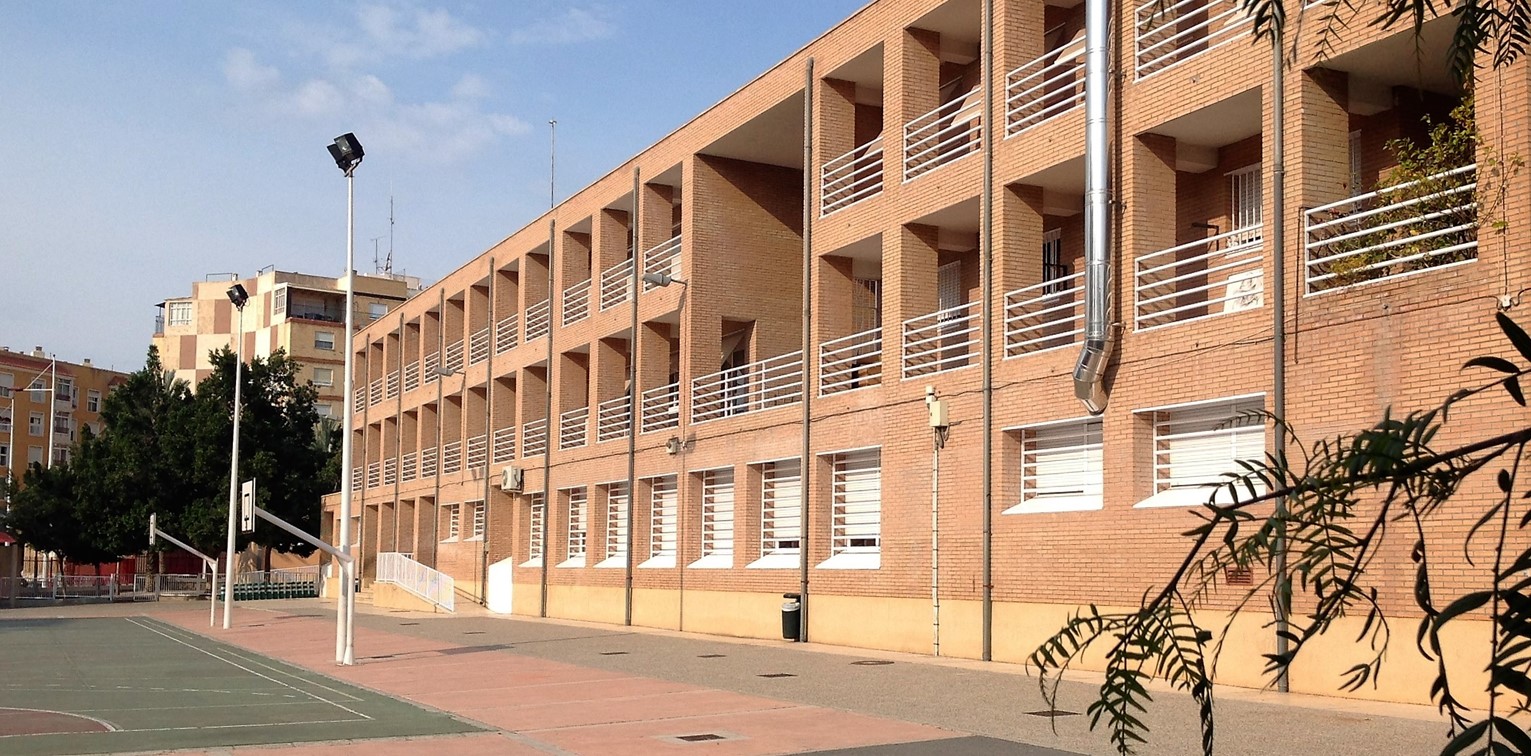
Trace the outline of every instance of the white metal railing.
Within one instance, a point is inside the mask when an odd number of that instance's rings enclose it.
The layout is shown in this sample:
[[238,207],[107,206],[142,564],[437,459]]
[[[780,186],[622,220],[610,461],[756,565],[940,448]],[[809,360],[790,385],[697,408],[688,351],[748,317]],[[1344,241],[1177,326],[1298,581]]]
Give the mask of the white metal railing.
[[562,295],[562,310],[561,321],[562,325],[567,326],[580,321],[588,317],[590,313],[591,280],[588,278],[565,289]]
[[394,485],[398,480],[398,465],[399,461],[397,457],[388,457],[383,460],[382,465],[382,478],[381,482],[383,486]]
[[449,612],[455,612],[455,582],[452,577],[415,561],[405,554],[396,552],[383,552],[376,555],[376,581],[396,585],[408,592]]
[[438,469],[438,451],[435,446],[422,449],[419,453],[419,478],[431,478],[437,475]]
[[463,369],[464,346],[464,342],[460,339],[447,345],[445,350],[441,367],[444,372],[449,373],[455,373]]
[[819,395],[824,396],[874,386],[881,385],[882,329],[880,327],[825,342],[820,346],[819,361]]
[[1263,248],[1261,226],[1250,226],[1140,256],[1134,262],[1135,328],[1139,330],[1220,314],[1256,308],[1263,305]]
[[526,318],[525,341],[529,342],[548,335],[550,328],[550,300],[544,300],[528,307],[526,311]]
[[980,302],[969,302],[906,320],[902,325],[902,349],[901,370],[903,378],[939,373],[966,367],[974,363],[973,358],[980,341]]
[[442,446],[441,459],[441,474],[450,475],[460,472],[462,468],[462,444],[460,440],[446,443]]
[[982,102],[976,88],[931,111],[912,120],[905,125],[903,139],[903,180],[908,181],[981,149],[982,125]]
[[883,152],[881,136],[842,155],[824,163],[821,170],[821,216],[827,216],[834,212],[880,194],[883,189]]
[[599,309],[603,311],[627,301],[631,295],[632,287],[633,259],[629,258],[608,268],[602,273],[600,281]]
[[796,351],[695,378],[692,382],[691,422],[699,423],[731,416],[797,404],[802,400],[802,351]]
[[577,408],[561,413],[559,424],[559,449],[565,449],[578,448],[586,445],[589,413],[589,406]]
[[522,458],[543,455],[547,448],[547,419],[539,419],[525,422],[522,426]]
[[1135,9],[1135,61],[1136,77],[1141,79],[1233,40],[1249,30],[1252,16],[1243,10],[1237,0],[1146,0]]
[[504,463],[512,461],[515,456],[515,450],[516,430],[514,426],[499,428],[493,433],[493,444],[492,457],[494,463]]
[[384,399],[393,399],[398,397],[400,388],[400,372],[396,370],[385,376],[385,382]]
[[496,327],[495,340],[495,354],[501,354],[517,346],[519,319],[518,314],[512,313],[499,321]]
[[[664,273],[674,277],[679,277],[681,273],[681,260],[682,236],[678,235],[649,249],[644,255],[643,274],[658,273]],[[655,284],[645,282],[643,286],[644,292],[655,288]]]
[[377,378],[370,382],[369,387],[369,405],[375,405],[381,403],[384,397],[384,378]]
[[1084,273],[1080,272],[1007,292],[1004,299],[1004,356],[1009,358],[1071,345],[1081,340],[1084,329]]
[[1010,137],[1081,106],[1084,101],[1084,83],[1085,45],[1082,37],[1076,41],[1050,51],[1008,73],[1006,80],[1005,106],[1006,110],[1005,135]]
[[628,435],[632,426],[632,415],[628,396],[625,394],[602,402],[597,405],[597,442],[624,438]]
[[366,387],[359,386],[353,390],[353,407],[359,409],[367,406],[368,392]]
[[468,365],[477,364],[489,359],[491,344],[490,340],[491,336],[490,327],[486,325],[485,327],[475,332],[470,336],[468,358]]
[[440,375],[440,358],[441,356],[439,352],[434,352],[426,355],[422,360],[421,369],[421,382],[427,382],[438,380]]
[[488,434],[479,434],[468,439],[466,455],[466,465],[468,470],[482,470],[488,461]]
[[416,390],[420,384],[420,372],[421,366],[419,361],[408,364],[404,367],[402,376],[403,390],[406,393]]
[[357,466],[352,469],[352,485],[353,489],[363,488],[363,469],[361,466]]
[[1474,260],[1477,256],[1476,164],[1472,164],[1415,181],[1401,184],[1314,208],[1305,212],[1305,261],[1307,294],[1313,294]]
[[640,432],[646,433],[679,427],[679,383],[675,382],[644,391],[640,394]]
[[366,488],[374,488],[379,486],[381,481],[381,465],[378,461],[367,464],[366,473]]
[[415,480],[418,475],[418,470],[419,456],[417,452],[409,452],[402,456],[400,477],[402,482],[406,483]]

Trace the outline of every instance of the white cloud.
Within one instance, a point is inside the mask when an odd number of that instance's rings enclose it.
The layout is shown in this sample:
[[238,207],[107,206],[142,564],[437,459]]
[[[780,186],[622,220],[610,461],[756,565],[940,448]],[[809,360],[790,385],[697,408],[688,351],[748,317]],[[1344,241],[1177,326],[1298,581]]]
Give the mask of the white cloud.
[[515,44],[569,44],[606,38],[614,35],[617,28],[602,12],[575,7],[556,17],[539,20],[510,34],[508,39]]
[[357,18],[362,31],[376,53],[386,57],[402,57],[420,59],[439,57],[482,44],[487,34],[457,19],[444,9],[421,9],[401,10],[386,5],[368,4],[358,7]]
[[238,90],[249,91],[265,89],[275,85],[280,81],[280,72],[274,67],[257,64],[253,51],[243,48],[232,48],[225,56],[223,70],[226,80]]
[[451,94],[455,99],[483,99],[489,95],[489,86],[483,78],[471,73],[467,73],[452,87]]

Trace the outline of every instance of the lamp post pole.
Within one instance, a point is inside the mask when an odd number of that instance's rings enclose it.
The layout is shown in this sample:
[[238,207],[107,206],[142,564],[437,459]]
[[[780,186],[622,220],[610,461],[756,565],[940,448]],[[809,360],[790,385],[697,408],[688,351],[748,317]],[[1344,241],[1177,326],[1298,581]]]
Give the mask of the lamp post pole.
[[247,296],[242,286],[236,283],[229,291],[229,296],[237,311],[236,346],[236,368],[234,382],[233,415],[226,540],[226,559],[222,626],[225,631],[231,628],[236,551],[236,512],[239,483],[238,467],[239,459],[240,421],[242,412],[241,397],[243,355],[243,309]]
[[[345,316],[342,442],[342,470],[338,548],[349,557],[351,553],[350,523],[353,489],[353,474],[354,370],[353,366],[354,302],[354,173],[365,153],[353,134],[347,133],[335,139],[328,149],[337,166],[344,172],[347,182],[347,253],[345,273],[346,312]],[[339,569],[341,581],[337,614],[336,664],[349,665],[354,664],[354,597],[355,561],[343,561]]]

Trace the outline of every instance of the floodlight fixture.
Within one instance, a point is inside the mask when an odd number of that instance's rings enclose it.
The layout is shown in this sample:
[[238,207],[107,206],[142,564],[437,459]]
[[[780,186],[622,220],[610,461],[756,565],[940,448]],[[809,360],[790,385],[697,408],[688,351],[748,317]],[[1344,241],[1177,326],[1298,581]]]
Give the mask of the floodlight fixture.
[[236,283],[226,291],[229,300],[236,308],[241,310],[248,300],[249,296],[247,291],[240,283]]
[[332,144],[328,146],[328,150],[338,166],[348,177],[362,161],[364,154],[362,146],[353,133],[347,133],[335,138]]

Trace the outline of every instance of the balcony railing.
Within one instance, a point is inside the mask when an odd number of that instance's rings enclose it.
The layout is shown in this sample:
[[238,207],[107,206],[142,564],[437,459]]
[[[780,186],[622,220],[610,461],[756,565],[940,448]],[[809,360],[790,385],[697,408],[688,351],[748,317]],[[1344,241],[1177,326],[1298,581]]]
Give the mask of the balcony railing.
[[819,396],[825,396],[873,386],[881,384],[882,335],[879,327],[859,333],[825,342],[820,346],[819,365]]
[[490,354],[491,344],[490,340],[491,336],[490,329],[487,325],[470,336],[468,360],[470,366],[487,360]]
[[679,386],[678,382],[668,384],[644,391],[640,394],[640,432],[646,433],[679,427]]
[[1476,201],[1476,164],[1310,209],[1305,214],[1306,292],[1312,294],[1398,277],[1435,268],[1469,262],[1477,258],[1478,205]]
[[419,468],[419,456],[417,452],[410,452],[402,455],[401,466],[401,482],[407,483],[417,479]]
[[382,485],[386,486],[395,484],[398,479],[398,473],[399,461],[397,457],[390,457],[383,460],[382,465]]
[[628,301],[632,288],[633,259],[629,258],[606,269],[601,276],[599,303],[600,310],[604,311]]
[[516,430],[514,426],[499,428],[493,433],[493,448],[492,455],[495,464],[511,462],[515,457]]
[[[658,273],[664,273],[677,278],[681,275],[681,258],[682,238],[679,234],[651,248],[644,255],[643,274]],[[656,284],[645,282],[642,290],[647,291],[655,288]]]
[[1082,105],[1084,101],[1084,86],[1085,50],[1084,39],[1079,40],[1047,53],[1009,72],[1006,82],[1006,137],[1013,136]]
[[378,461],[367,464],[366,473],[366,489],[374,488],[380,486],[381,476],[381,465]]
[[419,453],[419,477],[423,479],[428,478],[432,478],[437,475],[438,469],[438,451],[436,447],[423,448]]
[[883,189],[883,150],[880,136],[844,154],[827,162],[822,166],[821,181],[821,216],[827,216],[834,212],[880,194]]
[[963,368],[973,364],[972,357],[980,342],[980,302],[969,302],[906,320],[902,325],[902,341],[903,347],[901,370],[903,378],[940,373]]
[[1262,226],[1255,225],[1139,256],[1135,262],[1135,327],[1139,330],[1263,306],[1263,259]]
[[1242,9],[1238,0],[1146,0],[1135,9],[1135,57],[1136,77],[1141,79],[1233,40],[1249,30],[1252,16]]
[[441,362],[440,361],[440,352],[434,352],[426,355],[422,360],[421,367],[421,378],[422,382],[431,382],[439,379]]
[[378,378],[370,382],[369,387],[369,405],[375,405],[380,403],[384,397],[384,378]]
[[793,352],[728,369],[693,379],[691,421],[697,423],[796,404],[802,400],[802,351]]
[[903,180],[907,181],[980,150],[982,133],[982,101],[976,88],[931,111],[910,121],[904,128],[903,157]]
[[539,419],[526,422],[522,426],[522,458],[543,455],[547,448],[547,419]]
[[517,313],[512,313],[499,321],[496,327],[494,349],[496,354],[501,354],[515,347],[518,343],[519,317]]
[[1081,339],[1084,329],[1084,276],[1082,272],[1007,292],[1004,303],[1004,340],[1006,358],[1045,351],[1074,344]]
[[352,485],[353,489],[358,489],[363,487],[363,468],[359,466],[353,468],[352,473]]
[[466,465],[468,470],[482,470],[488,461],[488,434],[480,434],[467,439]]
[[588,278],[566,288],[563,292],[561,300],[562,304],[561,324],[565,326],[571,325],[587,318],[590,313],[590,302],[592,283]]
[[385,379],[384,399],[394,399],[398,397],[400,389],[400,372],[396,370],[387,375]]
[[567,411],[560,415],[559,430],[559,449],[569,449],[585,446],[587,442],[589,407],[585,406]]
[[528,307],[526,311],[526,322],[525,341],[529,342],[548,335],[550,330],[550,300],[544,300]]
[[353,390],[353,408],[358,410],[364,407],[368,406],[368,391],[366,387],[359,386]]
[[460,339],[447,345],[444,354],[441,369],[448,374],[461,371],[463,367],[464,347],[464,342]]
[[601,442],[625,438],[629,433],[632,426],[632,415],[628,396],[625,394],[602,402],[597,405],[597,441]]
[[403,391],[406,393],[416,390],[420,384],[420,372],[421,366],[420,362],[416,361],[407,365],[403,369]]
[[460,440],[447,443],[442,446],[441,461],[441,471],[443,475],[452,475],[460,472],[462,468],[462,444]]

